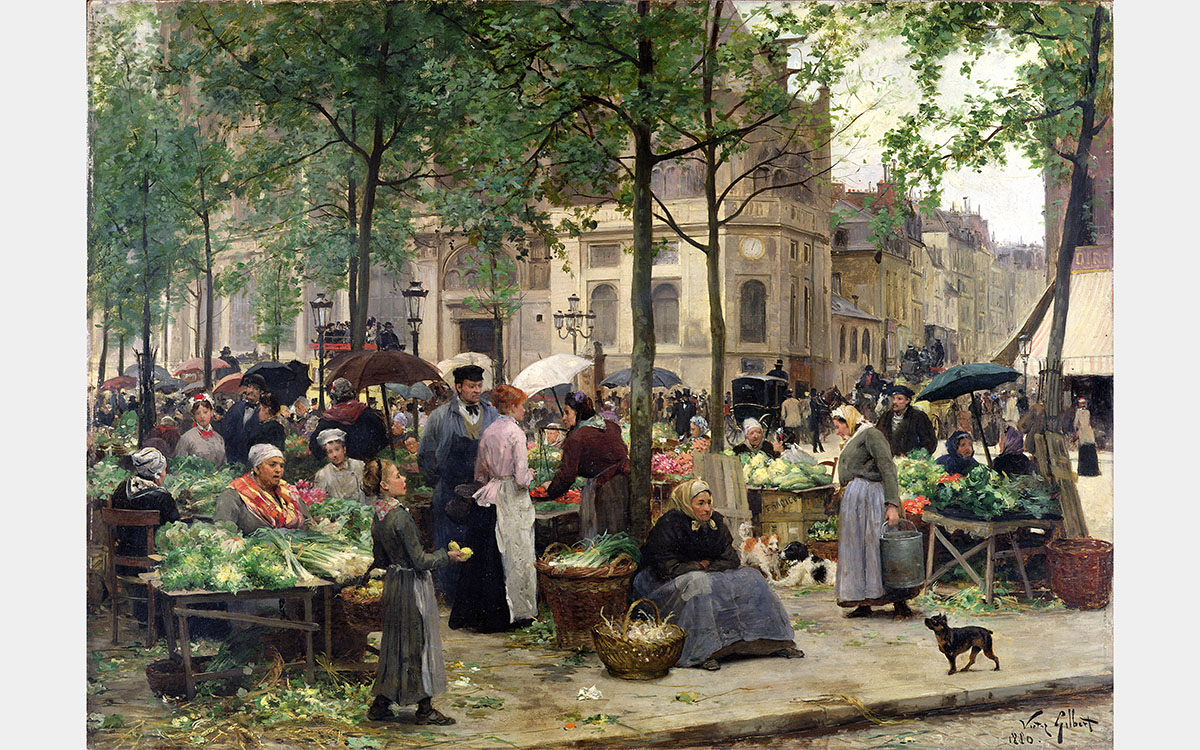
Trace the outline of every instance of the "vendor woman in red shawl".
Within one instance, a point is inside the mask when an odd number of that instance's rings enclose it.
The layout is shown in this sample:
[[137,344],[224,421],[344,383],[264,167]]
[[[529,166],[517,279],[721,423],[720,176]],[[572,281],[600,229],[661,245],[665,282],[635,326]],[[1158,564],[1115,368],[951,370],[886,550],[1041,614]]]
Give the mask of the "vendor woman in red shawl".
[[261,528],[304,528],[308,522],[308,514],[292,487],[283,481],[284,459],[282,452],[272,444],[256,444],[249,449],[250,471],[234,480],[218,497],[214,521],[232,521],[245,536]]
[[555,499],[566,493],[580,475],[589,480],[581,492],[580,523],[580,537],[587,538],[600,533],[616,533],[630,529],[629,470],[628,452],[618,425],[597,415],[591,399],[581,391],[567,395],[563,412],[563,422],[571,430],[563,444],[561,463],[551,482],[545,484],[548,499]]

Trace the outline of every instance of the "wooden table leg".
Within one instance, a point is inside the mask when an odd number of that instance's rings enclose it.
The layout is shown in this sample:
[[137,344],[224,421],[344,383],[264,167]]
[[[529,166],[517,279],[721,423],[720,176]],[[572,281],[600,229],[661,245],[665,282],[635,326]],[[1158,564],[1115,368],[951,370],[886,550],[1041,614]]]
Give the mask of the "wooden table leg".
[[323,590],[324,614],[324,642],[326,658],[332,661],[333,657],[331,625],[332,621],[332,600],[330,587],[326,586]]
[[155,645],[156,637],[156,610],[155,601],[157,596],[156,591],[153,586],[146,585],[147,597],[147,617],[146,648],[151,648]]
[[933,582],[930,580],[933,570],[936,538],[935,533],[935,527],[932,527],[928,536],[928,545],[926,571],[925,579],[922,586],[922,594],[927,588],[931,587]]
[[[306,652],[306,680],[311,685],[314,681],[314,667],[313,636],[311,630],[305,630]],[[313,623],[313,601],[312,603],[313,591],[310,589],[305,592],[303,597],[304,603],[304,621],[308,623]]]
[[182,657],[186,689],[186,695],[189,700],[195,698],[195,683],[192,669],[191,652],[187,622],[187,616],[182,614],[177,616],[180,636],[180,646],[182,653]]
[[1020,576],[1022,580],[1027,600],[1031,600],[1033,596],[1031,587],[1024,564],[1022,552],[1020,547],[1016,540],[1014,533],[1010,532],[1008,536],[1010,544],[1012,548]]
[[995,535],[993,534],[988,537],[987,542],[985,581],[985,601],[990,607],[993,602],[994,566]]
[[167,645],[168,657],[173,657],[176,653],[176,627],[174,611],[174,603],[171,597],[163,595],[164,600],[163,613],[163,621]]

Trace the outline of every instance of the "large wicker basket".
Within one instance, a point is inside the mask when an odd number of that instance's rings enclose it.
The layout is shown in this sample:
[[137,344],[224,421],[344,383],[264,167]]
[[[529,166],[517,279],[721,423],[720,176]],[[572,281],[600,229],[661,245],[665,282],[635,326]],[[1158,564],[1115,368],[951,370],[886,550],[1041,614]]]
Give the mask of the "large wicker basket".
[[1075,539],[1058,539],[1048,545],[1051,590],[1067,607],[1077,609],[1100,609],[1108,605],[1113,573],[1113,545],[1105,541],[1086,537]]
[[626,608],[632,580],[638,565],[625,554],[601,568],[555,567],[548,563],[560,550],[570,549],[559,543],[550,544],[535,564],[538,573],[539,585],[553,616],[556,630],[556,645],[561,649],[593,648],[592,627],[602,621],[601,611],[618,612]]
[[655,622],[660,623],[659,611],[653,601],[640,599],[631,604],[625,614],[620,636],[614,635],[606,622],[592,627],[592,634],[598,656],[605,665],[609,673],[616,677],[631,680],[648,680],[665,676],[680,658],[687,633],[673,623],[663,626],[671,632],[666,641],[651,643],[628,639],[631,614],[639,604],[646,603],[654,608]]
[[[170,697],[182,697],[186,695],[186,680],[181,661],[175,661],[170,658],[153,662],[145,667],[145,672],[148,683],[155,694]],[[212,656],[200,656],[191,658],[193,672],[203,672],[206,665],[212,660]]]
[[382,630],[382,595],[350,598],[343,596],[348,589],[340,592],[333,598],[332,623],[337,630],[343,628],[360,632],[364,634]]

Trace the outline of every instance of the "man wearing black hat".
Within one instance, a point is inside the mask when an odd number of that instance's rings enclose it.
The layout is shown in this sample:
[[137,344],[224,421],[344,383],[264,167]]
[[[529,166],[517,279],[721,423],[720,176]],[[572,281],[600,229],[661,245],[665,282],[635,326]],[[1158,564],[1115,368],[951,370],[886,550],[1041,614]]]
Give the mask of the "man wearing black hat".
[[378,336],[377,341],[378,348],[381,350],[399,350],[400,346],[399,338],[393,329],[393,324],[390,322],[386,322]]
[[[430,416],[420,439],[417,456],[419,470],[434,490],[431,508],[434,550],[445,549],[450,541],[462,543],[466,541],[466,524],[454,521],[447,515],[446,504],[454,495],[456,486],[473,482],[478,444],[483,432],[498,416],[497,409],[482,400],[484,372],[478,365],[465,365],[454,370],[456,396],[436,409]],[[433,571],[436,586],[449,604],[453,604],[461,566],[444,566]]]
[[242,378],[240,385],[241,399],[229,409],[219,423],[218,428],[225,443],[227,462],[246,464],[249,447],[249,439],[257,430],[260,424],[258,413],[259,400],[266,389],[265,379],[256,372]]
[[390,431],[381,414],[357,398],[357,391],[351,382],[345,378],[336,378],[330,386],[334,403],[322,413],[309,439],[310,451],[314,457],[324,455],[324,448],[318,440],[318,434],[329,429],[339,429],[347,434],[344,441],[347,457],[361,461],[373,460],[382,449],[390,444]]
[[229,346],[224,346],[220,352],[220,358],[227,363],[228,368],[221,368],[221,370],[227,370],[226,375],[230,372],[240,372],[240,364],[238,359],[233,355]]
[[673,413],[674,425],[675,430],[682,440],[690,434],[690,426],[691,420],[696,414],[696,407],[690,393],[690,389],[684,388],[681,394],[678,396]]
[[929,417],[919,410],[909,405],[914,392],[905,385],[895,385],[891,390],[892,408],[878,419],[876,426],[888,440],[894,456],[902,456],[915,449],[924,448],[932,455],[937,447],[937,442],[934,430]]

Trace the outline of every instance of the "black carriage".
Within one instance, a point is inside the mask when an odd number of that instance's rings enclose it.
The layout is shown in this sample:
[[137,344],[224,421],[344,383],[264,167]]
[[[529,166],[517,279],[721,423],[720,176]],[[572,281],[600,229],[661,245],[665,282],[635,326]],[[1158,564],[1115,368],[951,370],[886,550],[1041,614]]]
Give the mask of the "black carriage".
[[736,425],[740,426],[745,419],[754,418],[763,424],[764,430],[769,435],[771,430],[781,425],[781,406],[787,395],[789,384],[785,379],[764,375],[745,375],[732,380],[732,412]]

